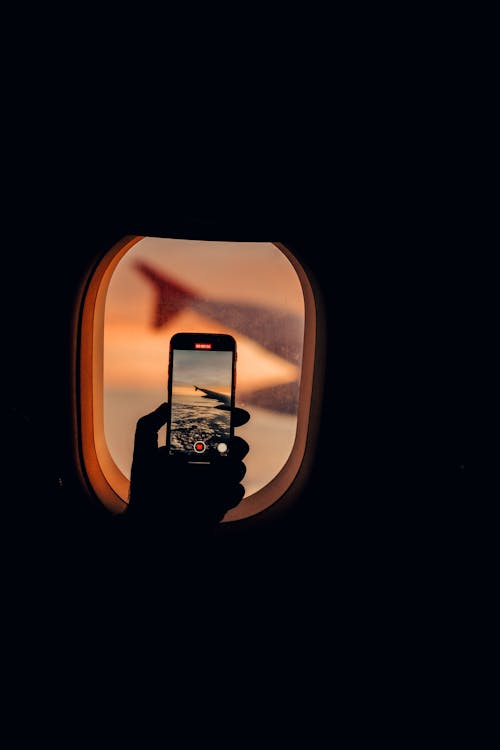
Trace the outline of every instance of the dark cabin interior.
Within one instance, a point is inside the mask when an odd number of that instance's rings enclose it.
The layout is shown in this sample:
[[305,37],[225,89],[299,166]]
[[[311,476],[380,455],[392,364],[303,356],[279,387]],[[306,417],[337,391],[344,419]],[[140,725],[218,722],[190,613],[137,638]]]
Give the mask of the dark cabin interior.
[[[409,662],[415,662],[431,642],[429,618],[445,629],[467,561],[456,534],[463,524],[466,492],[466,424],[461,409],[461,335],[467,314],[460,304],[463,277],[442,241],[442,226],[417,189],[401,192],[398,177],[360,145],[357,161],[346,157],[334,166],[319,152],[298,163],[287,156],[221,162],[220,150],[207,160],[128,160],[100,143],[97,158],[31,153],[24,158],[29,168],[12,183],[4,225],[4,287],[7,394],[6,475],[3,515],[4,601],[14,639],[21,638],[33,660],[48,643],[55,654],[67,639],[94,663],[96,651],[130,662],[130,640],[151,658],[153,641],[193,648],[190,659],[205,663],[206,654],[237,654],[242,669],[252,672],[252,653],[274,659],[281,676],[301,669],[312,677],[314,666],[336,662],[350,688],[358,665],[373,664],[371,690],[384,666],[383,654],[392,653],[395,680],[399,671],[395,654],[412,644]],[[83,492],[74,470],[71,393],[72,321],[76,301],[92,264],[118,240],[128,234],[175,237],[283,242],[297,255],[321,289],[326,321],[324,379],[316,447],[307,481],[294,505],[255,526],[200,542],[154,544],[123,539],[106,510]],[[467,234],[466,220],[446,204],[445,211]],[[447,277],[445,316],[440,316],[442,278]],[[35,637],[28,623],[38,617]],[[260,687],[269,697],[272,686]]]

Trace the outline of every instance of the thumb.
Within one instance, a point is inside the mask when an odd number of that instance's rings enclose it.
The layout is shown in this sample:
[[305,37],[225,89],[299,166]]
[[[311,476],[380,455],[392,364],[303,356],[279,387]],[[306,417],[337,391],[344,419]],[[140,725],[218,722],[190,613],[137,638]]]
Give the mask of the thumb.
[[134,441],[133,462],[138,462],[142,463],[156,453],[158,446],[158,431],[167,422],[167,411],[168,407],[167,403],[162,403],[159,407],[150,413],[143,416],[137,421]]

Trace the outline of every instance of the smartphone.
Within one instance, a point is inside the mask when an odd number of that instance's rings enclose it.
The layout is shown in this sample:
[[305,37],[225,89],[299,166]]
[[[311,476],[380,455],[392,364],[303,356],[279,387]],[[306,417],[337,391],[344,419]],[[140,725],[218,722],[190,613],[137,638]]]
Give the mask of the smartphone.
[[231,335],[210,333],[176,333],[171,337],[169,349],[168,388],[167,446],[169,455],[182,457],[191,463],[210,463],[214,461],[227,459],[230,453],[231,440],[234,432],[233,421],[233,411],[235,399],[236,365],[236,341]]

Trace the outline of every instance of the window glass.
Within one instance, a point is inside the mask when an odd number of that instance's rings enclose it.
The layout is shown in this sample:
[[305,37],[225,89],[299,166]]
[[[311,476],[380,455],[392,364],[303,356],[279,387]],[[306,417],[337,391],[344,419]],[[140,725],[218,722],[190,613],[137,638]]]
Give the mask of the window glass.
[[[216,332],[232,334],[238,344],[236,405],[249,410],[250,421],[235,431],[249,443],[250,449],[245,461],[247,472],[243,482],[247,509],[251,509],[252,497],[281,471],[291,454],[296,436],[304,340],[305,308],[302,286],[294,266],[275,243],[218,242],[146,237],[138,239],[119,260],[111,276],[105,299],[102,363],[103,367],[103,424],[107,448],[118,469],[128,479],[130,475],[135,425],[139,417],[153,410],[167,398],[168,349],[170,337],[177,332]],[[160,445],[166,443],[164,429],[159,436]]]

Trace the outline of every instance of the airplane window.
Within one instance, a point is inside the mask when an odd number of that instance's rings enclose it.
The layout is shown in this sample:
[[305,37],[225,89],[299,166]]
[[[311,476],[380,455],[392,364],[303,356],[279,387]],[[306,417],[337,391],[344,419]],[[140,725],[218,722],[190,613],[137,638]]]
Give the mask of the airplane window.
[[[109,252],[95,273],[84,301],[80,355],[81,415],[81,437],[86,476],[94,491],[111,511],[121,511],[127,502],[135,425],[138,419],[167,399],[168,348],[171,336],[178,332],[230,333],[238,342],[236,404],[250,412],[250,421],[236,430],[249,444],[243,501],[226,515],[224,522],[250,517],[273,504],[294,481],[304,454],[310,406],[316,318],[313,297],[307,277],[292,254],[283,246],[270,242],[221,242],[149,237],[128,237]],[[165,444],[165,428],[159,433],[159,444]]]

